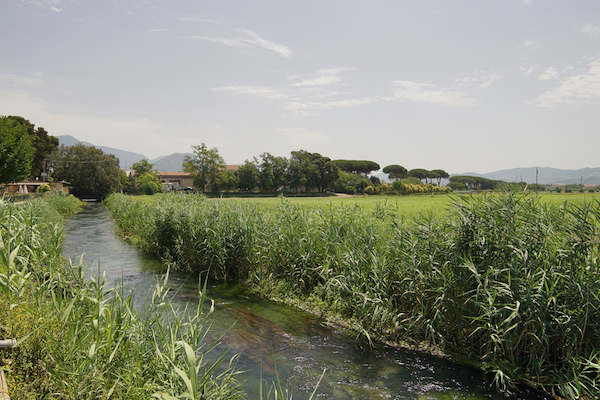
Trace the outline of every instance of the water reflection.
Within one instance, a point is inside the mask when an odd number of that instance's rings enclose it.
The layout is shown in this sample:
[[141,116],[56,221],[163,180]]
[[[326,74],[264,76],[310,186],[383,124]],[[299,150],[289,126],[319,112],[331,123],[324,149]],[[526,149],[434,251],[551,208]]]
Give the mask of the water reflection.
[[[528,389],[515,395],[504,395],[490,388],[491,379],[477,370],[431,356],[379,344],[373,345],[322,325],[318,318],[287,306],[267,301],[240,291],[240,287],[232,284],[213,284],[208,287],[208,296],[215,301],[216,307],[209,340],[217,340],[225,331],[214,357],[226,350],[230,355],[239,354],[238,369],[246,371],[242,376],[245,381],[242,387],[250,399],[258,398],[260,381],[274,382],[276,369],[280,378],[296,388],[296,399],[308,398],[318,381],[323,369],[327,371],[318,389],[320,399],[543,399]],[[149,294],[156,279],[160,277],[160,262],[143,254],[117,237],[107,209],[98,204],[90,204],[80,213],[68,219],[65,226],[65,239],[63,247],[64,255],[77,261],[83,252],[84,265],[96,264],[109,282],[121,281],[125,292],[133,290],[140,300]],[[198,301],[198,277],[181,274],[172,274],[171,283],[177,292],[176,299],[182,303]]]

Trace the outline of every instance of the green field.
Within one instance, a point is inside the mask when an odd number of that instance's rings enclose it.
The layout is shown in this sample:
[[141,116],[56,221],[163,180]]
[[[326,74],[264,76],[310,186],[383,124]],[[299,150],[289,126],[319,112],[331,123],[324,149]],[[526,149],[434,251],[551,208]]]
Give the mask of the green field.
[[[468,198],[472,195],[456,195],[451,194],[434,196],[422,195],[396,196],[359,196],[327,197],[287,197],[237,198],[233,197],[220,199],[211,197],[209,201],[237,202],[253,204],[268,208],[277,207],[282,201],[287,201],[293,204],[297,204],[306,209],[329,209],[329,208],[358,206],[364,211],[369,212],[384,208],[395,212],[397,216],[408,217],[420,215],[434,214],[440,216],[447,214],[461,197]],[[531,194],[521,196],[538,197],[542,203],[552,205],[561,205],[567,202],[574,204],[578,204],[591,201],[600,200],[600,193],[551,193],[541,192],[537,195]],[[137,200],[143,203],[158,201],[159,196],[137,196]],[[482,196],[474,193],[473,197]]]

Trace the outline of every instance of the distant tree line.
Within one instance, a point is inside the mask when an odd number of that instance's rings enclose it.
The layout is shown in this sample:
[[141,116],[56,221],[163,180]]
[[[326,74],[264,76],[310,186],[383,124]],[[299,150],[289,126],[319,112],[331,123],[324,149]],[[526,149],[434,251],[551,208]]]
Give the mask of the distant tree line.
[[[382,182],[377,176],[368,176],[381,168],[376,162],[368,160],[333,160],[320,154],[301,150],[291,152],[289,157],[276,156],[266,152],[245,162],[236,170],[228,169],[217,148],[209,148],[203,143],[193,147],[193,156],[184,159],[182,169],[194,177],[194,186],[204,192],[294,192],[324,192],[380,194],[416,194],[446,192],[452,190],[486,190],[537,191],[545,190],[545,186],[516,182],[512,183],[475,176],[451,176],[442,169],[427,170],[419,168],[409,170],[398,164],[387,165],[382,170],[388,177],[390,183]],[[134,176],[129,176],[119,168],[119,161],[113,154],[106,154],[96,147],[79,144],[59,147],[59,140],[41,127],[37,127],[27,119],[17,116],[0,116],[0,184],[28,179],[51,180],[64,180],[71,184],[72,193],[80,197],[102,198],[112,192],[120,190],[129,193],[151,194],[161,191],[161,182],[148,160],[142,160],[133,164]],[[583,185],[573,185],[563,188],[558,186],[554,191],[584,191]]]
[[332,160],[317,153],[312,153],[304,150],[292,151],[289,158],[276,156],[266,152],[251,160],[247,160],[235,172],[225,169],[225,163],[215,147],[210,149],[203,143],[198,146],[193,146],[194,157],[186,157],[183,164],[183,170],[194,177],[194,185],[204,192],[216,192],[224,190],[237,190],[249,192],[256,190],[264,192],[275,192],[285,190],[295,192],[304,192],[313,191],[320,192],[331,190],[339,176],[339,169]]
[[517,182],[511,183],[500,180],[493,180],[477,176],[468,176],[458,175],[450,177],[448,186],[454,190],[458,191],[465,190],[473,191],[474,190],[493,190],[516,191],[521,191],[525,190],[534,191],[542,191],[546,189],[544,185],[529,184],[524,182]]
[[[407,169],[397,164],[387,166],[382,170],[390,176],[391,184],[381,182],[379,178],[368,175],[380,169],[379,163],[368,160],[334,160],[320,154],[304,150],[292,151],[289,157],[276,156],[267,152],[248,160],[236,170],[228,169],[217,149],[208,147],[204,143],[193,147],[193,156],[185,158],[182,168],[194,178],[194,186],[204,192],[240,191],[245,192],[290,192],[294,193],[335,191],[352,194],[359,193],[376,194],[399,193],[405,194],[438,191],[442,180],[449,176],[444,170]],[[70,181],[72,193],[80,197],[102,198],[114,191],[151,194],[161,191],[161,182],[148,160],[142,160],[132,165],[135,179],[119,169],[119,161],[113,154],[106,154],[94,146],[86,146],[80,143],[73,146],[58,146],[58,139],[21,117],[12,116],[0,118],[0,184],[23,179],[40,179],[43,171],[48,172],[44,179]]]
[[[225,163],[216,148],[209,148],[203,143],[193,147],[194,154],[184,160],[182,168],[194,178],[194,185],[202,191],[207,192],[232,191],[253,192],[322,192],[329,191],[352,194],[360,193],[375,194],[405,194],[443,192],[449,189],[441,189],[441,180],[449,177],[448,173],[440,169],[431,171],[423,169],[408,170],[400,165],[389,165],[382,170],[395,182],[391,184],[382,183],[378,177],[368,175],[381,168],[378,163],[368,160],[349,160],[343,159],[333,160],[318,153],[312,153],[304,150],[292,151],[289,158],[273,155],[267,152],[244,162],[235,172],[225,169]],[[437,184],[432,183],[437,179]]]

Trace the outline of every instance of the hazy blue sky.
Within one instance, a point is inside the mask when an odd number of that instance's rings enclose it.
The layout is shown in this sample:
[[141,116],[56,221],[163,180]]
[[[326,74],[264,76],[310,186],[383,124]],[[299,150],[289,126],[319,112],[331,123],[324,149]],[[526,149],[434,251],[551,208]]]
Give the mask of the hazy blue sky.
[[288,157],[290,151],[303,149],[337,159],[370,159],[383,166],[397,163],[409,168],[446,169],[450,174],[471,171],[483,173],[506,168],[540,166],[572,169],[600,166],[600,1],[484,0],[461,1],[343,0],[199,1],[155,0],[2,0],[0,6],[0,115],[20,115],[54,135],[72,135],[81,140],[145,154],[148,158],[191,150],[191,145],[203,143],[217,148],[228,164],[237,164],[265,152]]

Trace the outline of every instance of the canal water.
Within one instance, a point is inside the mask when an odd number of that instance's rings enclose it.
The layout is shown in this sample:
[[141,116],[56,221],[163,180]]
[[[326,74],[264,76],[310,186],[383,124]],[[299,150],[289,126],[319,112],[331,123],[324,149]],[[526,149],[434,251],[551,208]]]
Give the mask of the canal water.
[[[238,285],[214,283],[208,285],[207,296],[215,301],[216,307],[211,326],[212,338],[222,336],[221,343],[216,350],[216,356],[227,350],[230,355],[239,354],[237,369],[242,371],[242,388],[251,400],[258,398],[260,383],[264,388],[276,380],[275,371],[283,384],[295,389],[295,399],[308,399],[324,370],[323,378],[317,389],[318,399],[543,399],[546,398],[526,388],[509,396],[493,389],[492,378],[479,370],[428,355],[375,343],[371,345],[366,341],[325,326],[315,317],[288,306],[264,300],[244,292]],[[90,267],[90,273],[104,275],[107,281],[122,285],[125,292],[134,291],[138,299],[142,299],[151,292],[157,279],[162,277],[160,261],[146,255],[118,237],[108,211],[100,204],[90,203],[84,210],[65,221],[64,255],[77,264],[83,255],[83,264]],[[198,277],[175,273],[169,277],[176,294],[176,302],[198,302]]]

